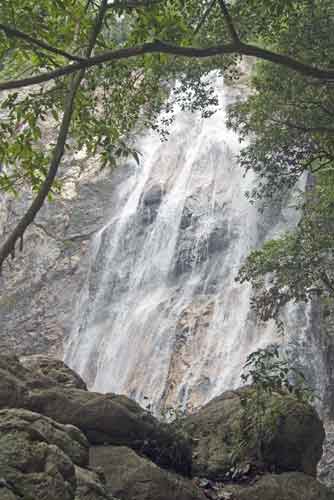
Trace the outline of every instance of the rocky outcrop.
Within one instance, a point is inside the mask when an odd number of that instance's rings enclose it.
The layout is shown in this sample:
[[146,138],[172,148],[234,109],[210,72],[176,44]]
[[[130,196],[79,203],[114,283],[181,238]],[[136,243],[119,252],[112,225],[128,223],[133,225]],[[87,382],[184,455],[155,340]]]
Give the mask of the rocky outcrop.
[[[62,355],[64,339],[69,335],[73,322],[73,313],[75,309],[77,298],[86,277],[89,262],[85,257],[93,234],[104,225],[106,213],[110,210],[110,206],[118,206],[114,190],[126,171],[126,167],[111,178],[101,173],[98,161],[87,157],[83,151],[77,152],[67,153],[62,164],[59,181],[63,184],[61,194],[54,195],[52,200],[45,203],[34,222],[26,231],[24,241],[24,252],[18,253],[13,261],[5,263],[0,278],[0,314],[1,320],[0,347],[2,351],[9,349],[19,355],[42,354]],[[13,229],[32,201],[32,194],[28,190],[19,198],[11,198],[0,195],[0,241]]]
[[212,401],[196,413],[172,425],[161,423],[136,403],[124,396],[88,392],[79,377],[59,361],[38,356],[20,362],[16,356],[0,354],[0,499],[7,500],[112,500],[113,496],[123,500],[258,500],[334,500],[334,494],[313,477],[320,455],[324,434],[322,425],[314,410],[308,405],[285,393],[269,393],[261,423],[261,436],[257,427],[261,413],[247,414],[247,442],[243,441],[244,405],[240,402],[253,394],[254,388],[250,387],[225,393]]
[[72,370],[60,360],[47,355],[30,355],[32,356],[21,357],[20,362],[25,368],[33,372],[37,375],[42,375],[43,377],[47,377],[51,379],[54,385],[59,385],[68,388],[87,390],[87,386],[80,376]]
[[[245,416],[242,399],[251,394],[252,388],[247,388],[236,391],[230,391],[213,400],[196,413],[184,420],[183,428],[193,439],[193,470],[194,474],[205,477],[219,479],[229,478],[233,475],[238,476],[237,463],[248,470],[291,471],[299,471],[315,476],[317,464],[321,457],[324,434],[323,426],[314,409],[307,404],[297,400],[289,394],[269,393],[265,402],[265,410],[251,408],[254,415],[247,415],[247,437],[242,436]],[[262,417],[261,412],[265,411]]]
[[0,411],[0,494],[2,500],[110,500],[111,498],[107,493],[101,480],[95,475],[95,489],[90,487],[90,494],[86,496],[87,489],[84,485],[88,483],[88,478],[94,473],[87,470],[89,444],[83,434],[73,426],[64,426],[44,416],[21,409],[5,409]]
[[161,469],[153,463],[145,458],[138,455],[131,449],[124,447],[99,446],[90,448],[90,465],[93,467],[100,467],[105,474],[108,491],[122,500],[172,500],[176,499],[189,500],[205,500],[205,494],[191,481],[183,477]]
[[[162,399],[162,406],[166,408],[177,408],[178,404],[179,389],[182,385],[182,381],[192,363],[194,349],[201,345],[205,337],[214,313],[215,304],[213,296],[197,294],[196,300],[183,309],[176,324],[176,329],[175,340],[173,350],[170,360],[168,373],[165,385],[165,390]],[[193,408],[199,407],[205,396],[207,389],[207,382],[209,379],[206,372],[206,367],[202,366],[202,376],[200,382],[189,389],[189,401],[186,409],[191,412]]]
[[[128,397],[111,394],[102,395],[73,387],[73,383],[78,384],[77,379],[73,380],[72,371],[64,366],[62,370],[54,370],[54,363],[50,361],[51,377],[42,374],[40,368],[40,364],[35,365],[35,369],[27,370],[14,355],[0,356],[0,408],[24,408],[47,416],[63,424],[69,424],[77,426],[87,437],[91,444],[101,444],[124,445],[139,451],[161,466],[167,468],[171,468],[183,474],[189,474],[191,467],[191,450],[189,442],[166,424],[160,424],[155,418]],[[63,374],[65,381],[59,384],[59,373]],[[67,386],[70,379],[71,387]],[[26,359],[25,364],[29,365]]]
[[82,430],[92,444],[102,444],[125,445],[139,451],[164,468],[170,468],[185,474],[189,474],[191,466],[191,450],[187,440],[173,432],[169,426],[161,424],[137,404],[126,397],[109,394],[105,395],[72,389],[64,390],[55,388],[38,391],[32,391],[29,396],[27,406],[33,410],[53,418],[60,422],[74,424]]

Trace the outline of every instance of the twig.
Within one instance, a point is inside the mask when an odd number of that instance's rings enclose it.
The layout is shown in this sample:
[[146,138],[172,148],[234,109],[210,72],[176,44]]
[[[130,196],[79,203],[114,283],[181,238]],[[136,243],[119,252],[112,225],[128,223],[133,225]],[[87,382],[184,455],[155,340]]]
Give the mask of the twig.
[[211,1],[200,20],[193,33],[194,36],[198,34],[198,33],[204,24],[206,20],[210,14],[216,2],[216,0],[211,0]]
[[79,56],[73,55],[61,49],[52,46],[41,40],[39,40],[15,28],[2,24],[0,24],[0,30],[4,31],[8,37],[15,37],[23,40],[55,54],[62,56],[70,60],[77,61],[84,61],[85,59]]
[[218,0],[220,6],[222,11],[229,31],[232,39],[235,44],[237,45],[241,43],[238,35],[229,12],[224,0]]

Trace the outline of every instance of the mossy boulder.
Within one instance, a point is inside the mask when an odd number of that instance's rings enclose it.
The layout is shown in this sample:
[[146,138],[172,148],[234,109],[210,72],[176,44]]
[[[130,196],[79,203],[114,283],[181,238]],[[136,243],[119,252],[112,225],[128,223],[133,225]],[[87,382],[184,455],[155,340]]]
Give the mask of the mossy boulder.
[[87,469],[89,461],[89,447],[88,442],[83,434],[73,426],[60,424],[51,419],[36,413],[20,409],[2,409],[0,413],[0,496],[1,500],[113,500],[106,491],[104,483],[97,474]]
[[13,494],[26,500],[72,500],[75,494],[76,486],[75,470],[72,458],[82,465],[88,465],[88,444],[83,435],[78,430],[75,438],[68,435],[66,427],[59,424],[45,417],[20,409],[0,410],[0,477],[4,480],[8,490],[7,495]]
[[220,499],[241,500],[334,500],[334,492],[330,490],[310,476],[299,472],[291,472],[289,473],[283,473],[278,475],[274,474],[268,474],[262,477],[252,485],[233,485],[225,486],[220,492]]
[[199,476],[217,479],[225,479],[246,466],[251,470],[264,470],[280,472],[289,471],[299,471],[315,476],[317,464],[321,457],[324,434],[323,426],[314,409],[308,404],[298,400],[290,394],[280,393],[268,393],[265,398],[263,408],[256,410],[254,404],[245,408],[243,401],[247,398],[257,398],[253,388],[249,387],[234,391],[229,391],[211,401],[195,414],[184,419],[183,428],[193,439],[193,473]]
[[106,478],[108,491],[117,497],[122,500],[205,500],[206,498],[203,492],[190,480],[169,471],[164,470],[160,468],[155,464],[126,447],[101,446],[97,447],[92,447],[90,451],[90,465],[93,467],[99,467],[104,473]]

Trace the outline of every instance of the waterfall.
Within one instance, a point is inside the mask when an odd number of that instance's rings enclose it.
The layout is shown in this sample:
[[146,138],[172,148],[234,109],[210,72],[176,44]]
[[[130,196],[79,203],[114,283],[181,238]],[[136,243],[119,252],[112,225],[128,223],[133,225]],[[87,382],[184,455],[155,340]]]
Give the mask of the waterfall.
[[[78,301],[74,327],[66,347],[66,362],[83,376],[92,390],[127,394],[144,405],[148,401],[156,412],[162,406],[178,405],[190,408],[200,405],[227,389],[239,385],[241,370],[247,355],[256,349],[278,340],[274,324],[257,324],[249,303],[252,291],[247,284],[241,285],[235,282],[236,273],[250,250],[259,246],[263,241],[296,224],[299,216],[289,203],[264,215],[244,197],[244,191],[252,189],[257,178],[250,173],[244,176],[235,161],[240,148],[238,135],[225,127],[226,107],[234,98],[237,91],[224,86],[222,78],[216,78],[215,87],[219,100],[218,111],[209,118],[202,118],[200,114],[178,110],[167,142],[162,142],[154,131],[138,139],[138,147],[142,154],[140,167],[130,164],[115,177],[115,188],[111,196],[111,215],[109,221],[95,236],[91,244],[90,270]],[[306,326],[302,321],[292,327],[302,335]]]

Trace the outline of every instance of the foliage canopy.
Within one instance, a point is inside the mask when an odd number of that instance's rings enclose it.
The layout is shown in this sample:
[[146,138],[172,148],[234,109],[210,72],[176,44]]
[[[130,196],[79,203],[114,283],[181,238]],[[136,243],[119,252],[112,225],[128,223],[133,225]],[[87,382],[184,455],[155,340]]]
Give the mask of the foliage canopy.
[[[301,75],[293,74],[285,68],[258,62],[253,73],[251,92],[247,99],[232,106],[230,110],[229,124],[249,141],[240,154],[240,163],[246,171],[252,170],[257,173],[258,182],[254,190],[246,195],[253,201],[271,207],[280,203],[303,174],[306,184],[306,192],[299,198],[298,207],[302,216],[297,228],[291,230],[277,239],[265,242],[262,248],[252,252],[239,272],[238,280],[251,282],[255,288],[254,308],[262,320],[279,319],[283,306],[288,302],[306,302],[316,295],[331,301],[334,297],[333,254],[334,247],[333,228],[334,186],[334,87],[330,84],[320,85],[310,82]],[[291,47],[298,47],[298,56],[315,64],[333,65],[333,50],[334,6],[331,1],[300,2],[301,14],[288,12],[289,23],[276,40],[280,50],[287,50]]]
[[[139,127],[157,126],[156,118],[163,105],[172,111],[173,103],[168,99],[170,84],[177,76],[183,92],[173,95],[183,106],[202,110],[205,115],[215,100],[204,76],[213,69],[222,71],[230,78],[237,78],[240,58],[247,54],[274,63],[275,67],[266,63],[259,72],[253,99],[241,105],[231,122],[246,133],[257,133],[262,119],[270,113],[270,92],[278,96],[279,90],[278,79],[286,82],[294,100],[303,89],[327,108],[327,94],[334,81],[333,56],[333,6],[331,0],[237,0],[231,3],[220,0],[183,1],[177,0],[39,0],[22,0],[18,4],[10,0],[0,0],[0,111],[2,118],[0,125],[0,189],[16,195],[27,184],[36,194],[31,206],[0,248],[0,266],[10,254],[14,257],[17,240],[23,241],[24,233],[51,192],[60,187],[56,180],[65,147],[79,148],[84,148],[92,155],[99,154],[103,165],[113,164],[117,157],[132,154],[138,159],[127,139],[130,132]],[[324,161],[314,142],[320,132],[324,138],[320,140],[327,153],[331,151],[331,130],[308,133],[302,141],[303,164],[295,167],[297,173],[306,166],[306,150],[318,155],[314,162]],[[44,122],[52,116],[57,136],[46,138]],[[259,101],[263,86],[269,78],[276,85]],[[317,127],[330,129],[330,119],[320,118]],[[246,168],[257,168],[251,155],[244,159]],[[277,131],[276,145],[285,136]],[[253,156],[261,153],[259,147]],[[269,136],[264,146],[271,142]]]

